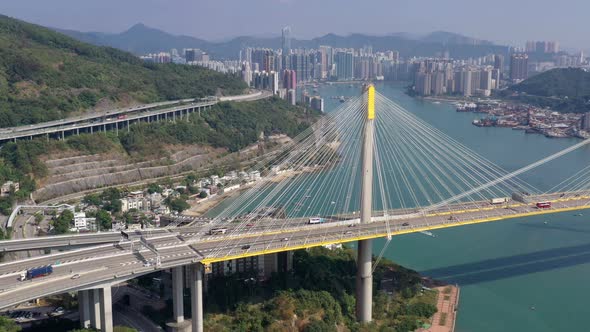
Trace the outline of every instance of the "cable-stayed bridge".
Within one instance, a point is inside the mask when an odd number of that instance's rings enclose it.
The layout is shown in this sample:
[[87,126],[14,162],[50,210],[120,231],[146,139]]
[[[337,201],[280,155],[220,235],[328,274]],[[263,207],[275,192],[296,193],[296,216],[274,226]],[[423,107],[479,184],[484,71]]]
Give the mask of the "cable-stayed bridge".
[[[260,172],[264,177],[235,199],[225,203],[225,208],[205,226],[190,226],[133,234],[126,238],[110,234],[64,236],[0,242],[0,251],[22,250],[27,248],[75,246],[81,249],[0,264],[0,308],[43,296],[70,291],[80,291],[82,325],[110,331],[110,285],[161,269],[173,268],[174,320],[181,330],[185,324],[182,303],[183,266],[189,266],[193,305],[193,331],[202,331],[202,284],[203,264],[335,243],[358,241],[357,314],[359,321],[371,321],[372,272],[373,268],[371,239],[434,229],[590,208],[590,165],[548,190],[540,190],[520,179],[520,175],[589,143],[584,141],[518,170],[505,170],[410,113],[394,102],[381,95],[370,85],[364,93],[327,115],[276,153],[260,161],[252,170]],[[21,271],[48,265],[53,266],[53,274],[37,279],[18,281]],[[70,279],[76,273],[80,278]]]

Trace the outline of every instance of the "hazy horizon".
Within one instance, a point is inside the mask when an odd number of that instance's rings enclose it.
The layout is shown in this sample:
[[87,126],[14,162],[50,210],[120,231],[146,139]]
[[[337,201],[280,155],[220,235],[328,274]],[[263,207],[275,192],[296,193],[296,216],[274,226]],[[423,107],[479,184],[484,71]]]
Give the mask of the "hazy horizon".
[[[212,41],[225,40],[239,36],[278,36],[282,27],[288,25],[292,27],[293,37],[300,39],[309,39],[331,33],[342,35],[357,33],[380,35],[404,32],[416,35],[424,35],[436,31],[446,31],[507,45],[520,46],[527,40],[557,40],[563,48],[590,49],[590,44],[585,34],[590,24],[585,28],[579,23],[586,22],[584,13],[590,9],[590,4],[577,0],[563,0],[559,7],[543,5],[547,0],[536,1],[534,6],[507,0],[498,0],[493,3],[480,1],[481,5],[470,0],[450,0],[443,2],[427,0],[418,4],[409,0],[392,1],[388,0],[373,0],[371,7],[356,1],[332,0],[258,0],[254,3],[237,0],[198,1],[182,0],[130,0],[122,1],[106,0],[82,3],[78,0],[55,0],[46,3],[35,0],[21,0],[17,2],[1,0],[3,4],[2,14],[15,17],[33,23],[60,29],[113,33],[120,33],[139,23],[177,35],[185,35]],[[336,18],[331,12],[339,12]],[[569,8],[577,8],[574,12]]]

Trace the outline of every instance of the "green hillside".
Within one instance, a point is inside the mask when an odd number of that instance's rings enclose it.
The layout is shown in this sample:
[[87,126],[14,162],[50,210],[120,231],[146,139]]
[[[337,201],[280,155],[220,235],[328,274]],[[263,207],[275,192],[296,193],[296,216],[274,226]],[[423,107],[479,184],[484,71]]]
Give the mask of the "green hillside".
[[98,104],[140,102],[145,103],[163,100],[198,97],[220,94],[238,94],[247,87],[239,78],[221,74],[201,67],[168,64],[164,65],[145,64],[138,58],[129,53],[106,47],[98,47],[78,41],[49,29],[0,15],[0,127],[41,122],[65,117],[70,113],[94,107]]
[[590,99],[590,73],[580,69],[574,68],[565,68],[561,69],[553,69],[530,78],[509,88],[504,94],[513,98],[545,107],[546,106],[559,111],[568,112],[585,112],[590,110],[590,105],[588,102]]

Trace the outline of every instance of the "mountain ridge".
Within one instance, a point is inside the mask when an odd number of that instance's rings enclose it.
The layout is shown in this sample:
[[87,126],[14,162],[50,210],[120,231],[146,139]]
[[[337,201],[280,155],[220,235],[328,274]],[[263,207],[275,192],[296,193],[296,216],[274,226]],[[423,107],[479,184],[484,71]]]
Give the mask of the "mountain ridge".
[[[71,30],[58,30],[72,37],[90,43],[122,49],[138,55],[163,51],[168,51],[173,48],[180,50],[184,48],[200,48],[209,52],[214,58],[223,59],[237,58],[239,51],[245,47],[281,48],[281,36],[263,38],[250,36],[239,36],[223,41],[214,42],[186,35],[175,35],[158,29],[152,28],[142,23],[137,23],[121,33],[108,34],[93,32],[88,33]],[[504,53],[508,50],[506,46],[496,45],[491,42],[470,37],[455,33],[443,31],[436,31],[426,35],[413,37],[408,33],[390,33],[383,35],[373,35],[357,33],[346,35],[340,35],[332,33],[310,39],[292,39],[293,48],[316,48],[320,45],[324,44],[336,47],[350,47],[359,48],[370,43],[375,50],[395,49],[408,56],[433,56],[448,50],[449,46],[457,49],[457,57],[481,56],[491,52]]]

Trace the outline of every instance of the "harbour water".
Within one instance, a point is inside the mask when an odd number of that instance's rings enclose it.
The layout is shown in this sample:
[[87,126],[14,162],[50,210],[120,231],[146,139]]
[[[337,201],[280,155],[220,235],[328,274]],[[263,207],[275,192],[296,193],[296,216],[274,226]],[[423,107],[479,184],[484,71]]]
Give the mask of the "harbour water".
[[[458,284],[462,287],[456,332],[534,331],[538,332],[587,330],[588,299],[590,292],[586,279],[590,274],[590,210],[579,216],[569,213],[519,219],[433,231],[435,238],[420,233],[394,237],[386,251],[385,256],[409,268],[415,269],[425,275]],[[377,85],[377,91],[394,100],[416,115],[505,169],[515,170],[580,141],[576,139],[551,139],[505,128],[477,128],[470,123],[478,115],[456,112],[452,105],[443,103],[439,104],[412,98],[404,94],[404,85],[383,83]],[[520,177],[541,190],[547,190],[590,163],[590,148],[586,147],[540,167]],[[338,106],[339,101],[328,96],[352,96],[359,93],[359,86],[340,85],[320,86],[319,92],[326,100],[326,112]],[[385,241],[376,239],[373,252],[380,253]]]
[[[416,270],[425,275],[461,285],[461,293],[456,332],[533,331],[537,332],[587,330],[586,314],[590,312],[587,299],[590,295],[586,280],[590,273],[590,209],[579,216],[577,212],[525,218],[432,231],[432,236],[420,233],[394,237],[385,253],[386,257],[402,265]],[[478,115],[456,112],[452,105],[411,98],[404,94],[404,84],[380,83],[376,85],[377,91],[395,101],[408,110],[504,169],[512,171],[557,152],[579,141],[578,139],[553,139],[506,128],[479,128],[470,124]],[[585,147],[535,169],[520,177],[541,191],[549,189],[590,163],[590,147]],[[325,100],[326,113],[341,105],[339,97],[357,96],[360,92],[360,84],[319,85],[318,92]],[[379,253],[385,243],[384,239],[374,240],[374,253]],[[223,203],[216,210],[223,209]]]

